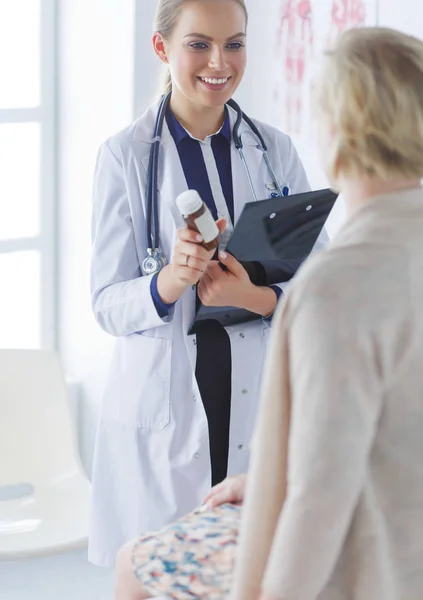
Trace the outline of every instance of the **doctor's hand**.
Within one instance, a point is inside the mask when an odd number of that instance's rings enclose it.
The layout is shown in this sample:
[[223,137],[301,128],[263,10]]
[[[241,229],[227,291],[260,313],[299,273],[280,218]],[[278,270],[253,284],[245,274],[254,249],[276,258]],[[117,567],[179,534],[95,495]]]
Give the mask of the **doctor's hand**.
[[[169,304],[175,302],[187,288],[197,283],[207,267],[207,265],[215,253],[215,250],[208,251],[201,245],[202,239],[201,235],[196,232],[191,230],[186,227],[177,231],[177,240],[173,250],[171,263],[162,269],[159,274],[157,282],[157,288],[160,296],[164,303]],[[220,232],[224,231],[226,227],[226,222],[223,218],[216,222]]]
[[247,475],[243,474],[237,476],[229,477],[217,485],[213,487],[204,499],[204,504],[209,508],[214,508],[223,504],[228,503],[238,504],[243,502],[244,498],[247,480]]
[[228,270],[223,270],[218,261],[210,261],[198,285],[198,294],[201,301],[205,306],[227,306],[242,307],[243,301],[243,297],[251,292],[253,286],[245,269],[234,257],[224,252],[219,252],[219,259],[225,266]]
[[204,273],[201,277],[198,287],[198,294],[201,301],[205,306],[230,306],[238,308],[242,308],[263,316],[268,316],[274,311],[277,301],[276,293],[271,288],[257,286],[252,283],[245,269],[234,257],[227,253],[219,252],[219,261],[225,266],[227,270],[223,270],[217,261],[210,261]]

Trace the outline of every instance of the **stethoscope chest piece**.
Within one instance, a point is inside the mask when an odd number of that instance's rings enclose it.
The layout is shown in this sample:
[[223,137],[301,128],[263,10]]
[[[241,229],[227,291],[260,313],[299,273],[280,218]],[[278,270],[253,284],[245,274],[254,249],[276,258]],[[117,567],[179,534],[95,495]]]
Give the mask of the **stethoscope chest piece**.
[[153,275],[159,272],[162,268],[168,264],[168,261],[166,257],[161,251],[148,249],[148,254],[142,263],[141,268],[143,275],[147,276],[149,275]]

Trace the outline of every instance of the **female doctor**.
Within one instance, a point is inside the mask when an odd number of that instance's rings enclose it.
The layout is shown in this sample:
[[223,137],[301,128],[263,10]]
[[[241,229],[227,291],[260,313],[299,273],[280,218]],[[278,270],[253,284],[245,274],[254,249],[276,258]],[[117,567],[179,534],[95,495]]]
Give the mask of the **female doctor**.
[[[150,243],[146,230],[148,224],[147,175],[159,104],[152,105],[140,119],[104,143],[100,149],[95,174],[93,215],[92,300],[95,317],[104,330],[117,338],[104,399],[96,444],[93,473],[89,557],[95,565],[113,567],[117,550],[124,542],[145,531],[153,530],[198,506],[211,487],[229,475],[247,472],[249,442],[255,419],[270,317],[281,293],[281,285],[273,288],[254,286],[242,266],[232,257],[220,252],[219,259],[229,270],[223,271],[193,232],[186,229],[175,202],[178,195],[189,188],[197,190],[212,212],[221,230],[233,227],[245,203],[252,200],[251,183],[258,199],[269,198],[277,189],[297,193],[309,190],[306,174],[289,137],[262,123],[255,122],[268,148],[273,171],[267,165],[256,135],[244,119],[239,129],[250,180],[232,139],[237,113],[225,105],[241,83],[246,64],[246,37],[247,13],[244,0],[159,0],[152,46],[159,58],[169,69],[170,102],[166,109],[161,135],[157,177],[159,250],[170,262],[159,271],[146,275],[143,266]],[[197,335],[186,335],[194,314],[197,298],[207,305],[241,307],[263,317],[246,324],[227,326],[207,324]]]

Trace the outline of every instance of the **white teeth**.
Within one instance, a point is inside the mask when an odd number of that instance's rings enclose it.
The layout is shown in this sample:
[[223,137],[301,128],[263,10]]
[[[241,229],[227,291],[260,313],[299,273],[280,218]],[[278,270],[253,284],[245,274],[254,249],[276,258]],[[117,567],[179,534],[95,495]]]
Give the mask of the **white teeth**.
[[204,82],[215,85],[220,85],[226,83],[228,80],[228,78],[222,78],[218,79],[214,78],[207,78],[203,77],[201,78]]

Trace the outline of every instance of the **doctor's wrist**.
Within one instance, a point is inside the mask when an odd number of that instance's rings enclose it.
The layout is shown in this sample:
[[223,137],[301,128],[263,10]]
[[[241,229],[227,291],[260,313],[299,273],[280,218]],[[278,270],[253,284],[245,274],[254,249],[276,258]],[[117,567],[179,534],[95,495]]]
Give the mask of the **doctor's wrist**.
[[179,280],[173,273],[171,265],[167,265],[159,273],[157,281],[157,290],[160,297],[164,304],[172,304],[178,300],[189,286],[189,283]]
[[252,285],[250,292],[245,295],[244,304],[241,308],[243,308],[252,312],[260,315],[265,318],[270,316],[274,311],[277,305],[278,298],[277,295],[273,289],[269,287],[264,287]]

